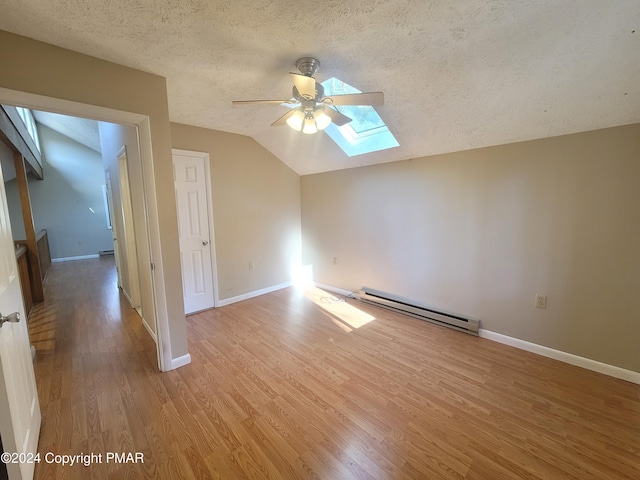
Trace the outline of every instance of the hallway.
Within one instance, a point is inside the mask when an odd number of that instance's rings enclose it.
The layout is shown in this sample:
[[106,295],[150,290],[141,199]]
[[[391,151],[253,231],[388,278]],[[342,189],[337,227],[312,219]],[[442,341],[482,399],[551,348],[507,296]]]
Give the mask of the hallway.
[[[144,434],[157,435],[152,426],[147,429],[152,396],[145,393],[148,389],[162,390],[158,374],[155,345],[137,315],[117,289],[117,280],[113,257],[102,257],[98,259],[53,263],[45,285],[45,302],[35,306],[29,321],[30,339],[37,352],[35,367],[36,379],[42,412],[42,426],[39,447],[39,453],[70,454],[113,451],[142,451],[149,459],[150,453]],[[83,466],[63,468],[43,461],[36,468],[35,478],[142,478],[155,475],[151,462],[138,466],[94,465],[88,470]]]

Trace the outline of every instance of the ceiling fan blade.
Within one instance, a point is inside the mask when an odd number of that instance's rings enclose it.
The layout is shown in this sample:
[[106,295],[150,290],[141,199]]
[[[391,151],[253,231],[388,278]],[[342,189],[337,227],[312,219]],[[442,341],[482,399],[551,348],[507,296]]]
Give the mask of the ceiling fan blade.
[[236,101],[232,101],[233,104],[241,104],[239,105],[246,104],[294,104],[298,103],[297,101],[290,99],[286,99],[288,100],[254,100]]
[[287,119],[293,115],[299,109],[292,109],[286,113],[270,125],[273,126],[281,126],[286,124]]
[[384,92],[366,92],[365,93],[355,94],[333,95],[327,96],[321,101],[330,105],[342,106],[344,105],[365,106],[380,106],[384,105]]
[[352,119],[331,108],[326,108],[326,106],[323,110],[331,119],[337,126],[341,126],[352,121]]
[[294,73],[290,73],[290,75],[294,84],[301,96],[310,99],[314,99],[316,96],[316,80],[312,77],[304,75]]

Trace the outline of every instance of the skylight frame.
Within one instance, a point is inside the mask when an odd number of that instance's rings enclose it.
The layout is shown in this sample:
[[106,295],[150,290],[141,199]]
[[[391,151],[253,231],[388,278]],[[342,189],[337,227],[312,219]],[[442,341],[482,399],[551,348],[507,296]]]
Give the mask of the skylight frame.
[[[352,121],[340,127],[332,123],[324,130],[329,136],[344,152],[349,157],[380,151],[400,146],[398,142],[373,106],[358,106],[358,108],[365,109],[369,109],[378,118],[382,125],[359,132],[351,125],[359,120],[357,115],[353,115],[349,109],[343,109],[348,111],[341,111],[341,106],[332,106],[328,106],[339,112],[352,118]],[[347,93],[361,93],[363,92],[335,77],[332,77],[322,82],[325,91],[325,95],[329,97],[333,94],[335,95]],[[332,88],[336,83],[338,84],[336,89]]]

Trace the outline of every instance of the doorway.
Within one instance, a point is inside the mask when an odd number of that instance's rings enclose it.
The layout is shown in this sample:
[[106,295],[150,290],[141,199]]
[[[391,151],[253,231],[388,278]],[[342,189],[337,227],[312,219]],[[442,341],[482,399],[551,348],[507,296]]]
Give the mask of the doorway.
[[150,261],[144,268],[148,269],[153,295],[153,308],[155,317],[157,341],[156,340],[158,366],[161,371],[169,370],[176,367],[172,363],[169,327],[164,286],[164,278],[161,266],[160,243],[155,185],[153,174],[153,160],[152,156],[150,122],[148,116],[53,98],[4,88],[0,88],[0,103],[24,106],[31,109],[48,111],[67,115],[83,117],[116,124],[124,124],[136,127],[140,150],[140,160],[141,178],[131,188],[143,193],[144,199],[145,221],[148,232],[145,244],[148,248]]

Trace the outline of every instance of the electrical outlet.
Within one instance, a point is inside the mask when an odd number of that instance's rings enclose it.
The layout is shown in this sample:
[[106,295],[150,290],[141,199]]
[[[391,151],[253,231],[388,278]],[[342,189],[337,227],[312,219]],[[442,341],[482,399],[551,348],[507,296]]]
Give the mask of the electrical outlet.
[[535,307],[538,308],[546,309],[547,299],[548,298],[544,295],[536,294],[535,301]]
[[333,257],[332,262],[333,265],[337,265],[338,261],[337,257]]
[[249,270],[253,270],[255,266],[253,261],[249,262]]

